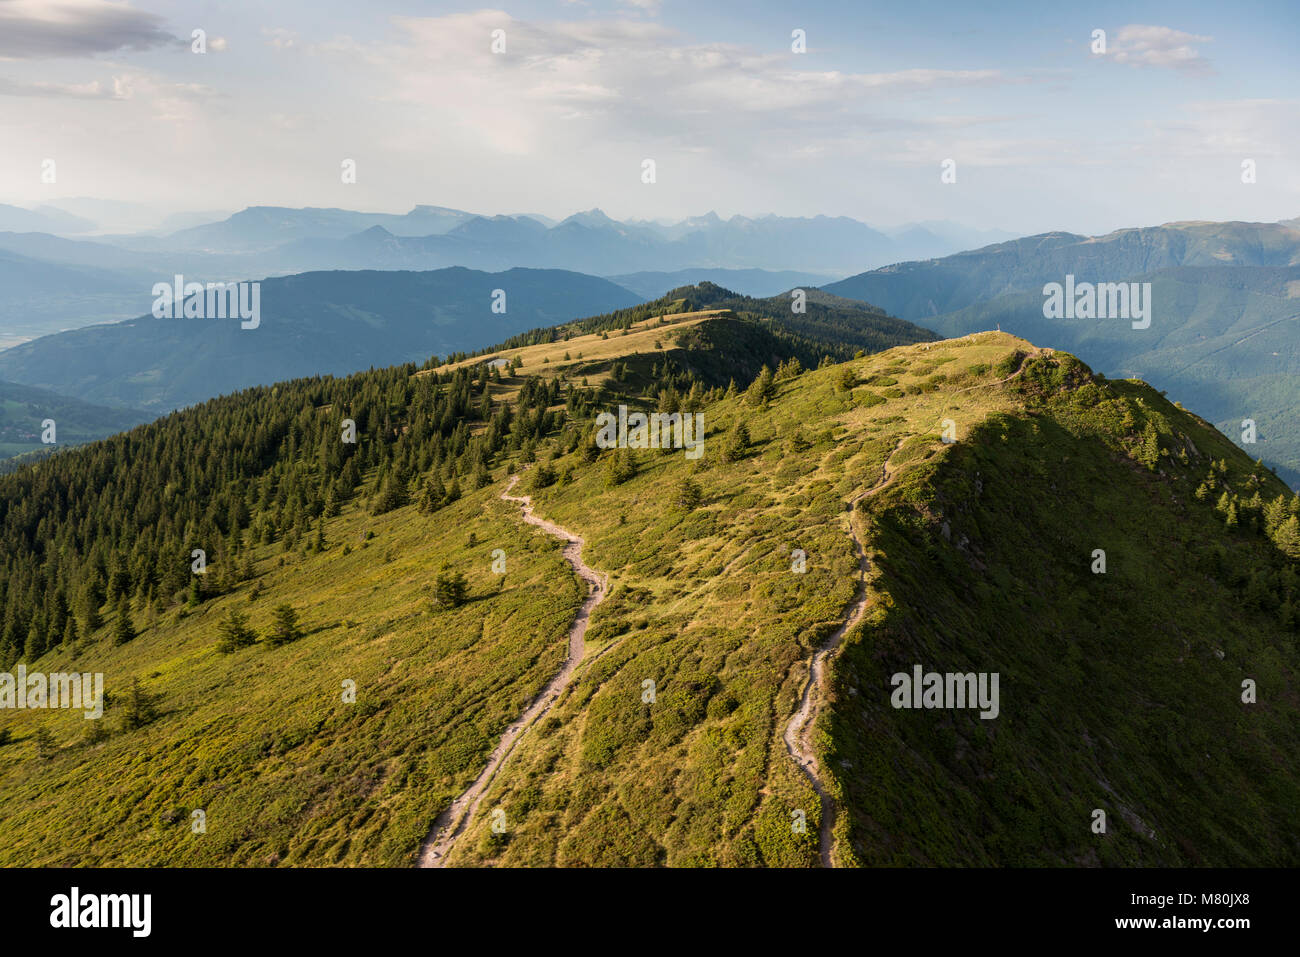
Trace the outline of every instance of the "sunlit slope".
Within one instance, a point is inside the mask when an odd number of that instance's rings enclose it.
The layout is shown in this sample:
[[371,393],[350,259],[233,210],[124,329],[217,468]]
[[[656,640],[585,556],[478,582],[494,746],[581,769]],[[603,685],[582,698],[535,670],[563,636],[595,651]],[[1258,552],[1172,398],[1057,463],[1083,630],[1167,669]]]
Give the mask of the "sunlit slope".
[[[506,725],[561,664],[568,621],[580,600],[577,584],[548,539],[513,521],[489,488],[429,517],[417,516],[413,507],[374,517],[357,507],[325,522],[325,552],[269,546],[255,549],[257,579],[192,611],[138,617],[139,638],[119,648],[106,639],[46,655],[28,669],[102,671],[110,696],[105,743],[85,743],[92,724],[78,712],[13,711],[2,716],[16,740],[2,748],[6,759],[0,781],[0,859],[6,865],[397,865],[409,863],[433,815],[472,779]],[[256,631],[269,631],[271,610],[283,601],[297,607],[305,637],[281,647],[256,646],[227,655],[216,652],[218,622],[231,607],[245,614]],[[445,560],[465,571],[472,601],[459,609],[437,612],[431,605],[433,576]],[[159,699],[160,719],[142,728],[122,732],[115,721],[136,677]],[[61,749],[51,758],[39,758],[30,735],[38,724],[46,726]],[[491,574],[492,549],[507,551],[507,575]],[[206,834],[192,834],[192,811],[206,811]],[[355,703],[344,703],[345,681],[355,682]]]
[[[489,792],[483,809],[502,807],[516,825],[504,836],[479,819],[451,863],[556,864],[812,864],[815,860],[817,804],[778,740],[816,646],[832,629],[852,596],[854,567],[843,504],[878,480],[887,457],[897,478],[858,514],[872,556],[872,608],[835,669],[832,711],[820,724],[821,757],[841,804],[833,856],[839,864],[1259,863],[1296,860],[1295,722],[1294,563],[1245,516],[1230,530],[1213,506],[1225,488],[1267,502],[1290,493],[1214,431],[1139,383],[1098,383],[1074,358],[991,332],[968,339],[898,349],[850,363],[858,382],[848,394],[840,366],[786,380],[765,409],[727,398],[706,410],[711,445],[697,467],[679,452],[645,453],[638,475],[615,487],[573,462],[574,484],[539,492],[538,509],[585,536],[587,561],[611,572],[616,588],[588,638],[601,653]],[[927,670],[1000,672],[1002,712],[990,722],[973,711],[894,710],[889,676],[918,664]],[[753,453],[731,464],[719,454],[734,421],[749,427]],[[676,504],[678,482],[690,471],[704,502],[689,514]],[[1208,502],[1194,497],[1214,458],[1227,466]],[[1259,682],[1260,704],[1243,706],[1241,680],[1251,675]],[[1097,807],[1109,814],[1106,836],[1090,830]],[[796,547],[809,555],[804,575],[790,568]],[[1091,572],[1097,548],[1107,550],[1107,573]],[[803,810],[808,832],[795,834],[790,814]],[[656,701],[644,701],[645,681],[655,681]]]

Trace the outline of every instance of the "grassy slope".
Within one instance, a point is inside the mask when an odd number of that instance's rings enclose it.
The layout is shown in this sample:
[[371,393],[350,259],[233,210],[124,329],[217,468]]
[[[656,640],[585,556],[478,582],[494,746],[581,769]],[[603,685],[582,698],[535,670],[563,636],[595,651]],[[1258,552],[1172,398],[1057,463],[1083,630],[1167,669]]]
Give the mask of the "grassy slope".
[[[899,478],[852,519],[868,532],[876,570],[874,615],[847,641],[832,712],[819,721],[822,762],[851,811],[836,820],[840,862],[1296,861],[1294,778],[1262,769],[1296,767],[1294,643],[1188,566],[1180,542],[1222,539],[1222,529],[1190,495],[1208,456],[1229,458],[1239,479],[1248,462],[1227,442],[1138,384],[1110,384],[1195,438],[1201,459],[1158,479],[1117,452],[1108,408],[1024,412],[1028,399],[997,364],[1028,343],[991,333],[971,339],[896,349],[851,363],[863,383],[846,396],[837,366],[779,383],[779,398],[760,411],[730,397],[706,408],[707,453],[697,466],[678,452],[640,452],[638,476],[609,489],[603,460],[586,466],[575,452],[556,463],[574,480],[533,493],[538,513],[586,537],[585,561],[611,575],[612,595],[593,615],[587,662],[550,716],[523,738],[452,855],[451,864],[814,864],[818,802],[780,744],[813,648],[833,630],[855,589],[845,501],[875,482],[890,453]],[[496,483],[427,518],[410,506],[373,519],[354,504],[325,525],[331,551],[278,564],[279,544],[258,553],[264,595],[250,605],[244,587],[179,621],[173,610],[122,649],[91,643],[76,668],[105,671],[117,695],[135,673],[164,697],[164,718],[91,749],[71,744],[89,722],[69,714],[5,713],[18,736],[0,786],[4,863],[409,863],[435,814],[475,776],[503,728],[560,664],[564,630],[580,596],[554,541],[525,527],[496,497]],[[1000,670],[1003,717],[890,710],[887,675],[918,662],[942,670]],[[250,609],[259,629],[280,600],[298,604],[311,635],[287,647],[215,655],[215,623],[228,604]],[[454,613],[427,612],[428,585],[443,559],[469,574],[474,602]],[[732,464],[719,454],[733,420],[749,425],[752,455]],[[703,505],[688,515],[674,505],[674,486],[689,471],[704,491]],[[43,763],[28,734],[44,721],[67,748]],[[1261,704],[1252,712],[1235,703],[1243,668],[1261,681]],[[1241,563],[1263,562],[1265,545],[1242,534],[1231,540]],[[513,562],[500,596],[487,565],[496,546]],[[1111,808],[1111,838],[1091,838],[1090,808]],[[1108,576],[1086,574],[1092,547],[1108,548]],[[1156,829],[1154,842],[1125,833],[1127,812]],[[188,809],[208,810],[208,835],[189,834]],[[945,447],[937,438],[942,418],[954,419],[961,442]],[[510,831],[493,837],[486,817],[505,808]],[[358,705],[339,703],[341,680],[359,682]],[[791,810],[807,811],[808,834],[791,833]],[[791,572],[792,549],[808,552],[807,573]],[[657,701],[642,702],[644,680],[656,681]],[[940,511],[949,523],[953,548],[938,532]],[[363,528],[378,532],[365,549],[355,547]]]
[[1039,344],[1066,348],[1106,374],[1139,377],[1202,413],[1228,436],[1240,440],[1242,419],[1255,419],[1258,431],[1257,442],[1245,449],[1253,457],[1279,467],[1279,473],[1295,487],[1300,487],[1300,438],[1290,424],[1294,414],[1300,357],[1295,338],[1300,325],[1300,267],[1189,268],[1184,267],[1133,277],[1134,281],[1151,281],[1154,315],[1150,329],[1134,331],[1125,321],[1043,319],[1043,297],[1039,289],[1003,296],[925,321],[946,337],[997,326]]
[[[373,518],[355,505],[326,523],[327,551],[318,555],[285,554],[279,543],[258,548],[261,597],[249,602],[251,582],[179,619],[176,609],[163,615],[126,646],[83,640],[79,656],[48,655],[28,669],[103,671],[110,698],[121,701],[134,675],[161,698],[163,716],[155,723],[91,747],[81,742],[90,723],[79,712],[5,711],[2,722],[15,733],[0,775],[0,863],[35,865],[410,864],[433,816],[475,777],[504,728],[561,665],[568,622],[580,601],[577,583],[548,537],[505,517],[509,511],[487,487],[428,518],[408,508]],[[294,603],[307,636],[279,649],[261,645],[229,655],[215,653],[216,625],[229,606],[248,612],[251,626],[264,633],[279,602]],[[433,573],[445,559],[466,571],[472,602],[452,612],[432,612],[429,601]],[[48,726],[63,750],[47,761],[38,758],[31,734],[39,722]],[[194,808],[206,809],[208,832],[193,836],[188,816]],[[495,547],[508,554],[505,579],[489,572]],[[341,703],[343,680],[357,682],[356,704]],[[104,722],[116,729],[112,700]],[[359,538],[365,529],[375,534],[363,547]]]
[[[850,641],[835,686],[836,708],[819,726],[822,762],[833,774],[832,790],[853,809],[836,822],[840,863],[1248,863],[1295,861],[1296,780],[1265,769],[1296,764],[1295,640],[1262,615],[1241,609],[1234,592],[1190,571],[1183,549],[1224,536],[1208,507],[1187,503],[1211,456],[1229,459],[1237,486],[1251,465],[1230,443],[1141,384],[1118,382],[1108,388],[1194,440],[1200,455],[1158,479],[1119,452],[1117,405],[1026,415],[1020,379],[1000,384],[999,362],[1028,343],[988,333],[971,340],[895,350],[853,363],[864,380],[850,407],[833,386],[840,370],[806,373],[762,414],[728,400],[708,410],[711,436],[745,414],[760,449],[754,458],[729,466],[710,453],[697,474],[707,504],[688,519],[670,513],[671,487],[688,466],[679,454],[657,455],[635,480],[611,492],[594,475],[538,496],[539,509],[587,537],[589,562],[615,572],[616,599],[591,637],[615,642],[578,679],[543,734],[529,739],[483,803],[520,822],[507,838],[492,838],[485,818],[475,821],[453,864],[811,864],[811,838],[791,835],[788,812],[802,807],[815,835],[816,805],[778,742],[810,654],[852,594],[843,502],[875,481],[890,449],[899,478],[859,516],[876,560],[872,614]],[[939,670],[996,670],[1002,674],[1003,717],[991,723],[966,713],[894,711],[887,675],[917,663]],[[916,517],[915,503],[937,501],[951,509],[951,543],[970,538],[960,553],[942,538],[938,514]],[[1269,560],[1270,544],[1243,535],[1231,542],[1245,566]],[[1238,698],[1243,674],[1258,678],[1266,704],[1245,711]],[[824,427],[834,433],[801,456],[791,454],[790,437],[801,428],[809,439]],[[1094,806],[1111,814],[1110,838],[1094,838],[1089,828]],[[961,442],[945,448],[937,434],[943,418],[954,419]],[[1108,576],[1088,572],[1095,546],[1109,551]],[[809,551],[809,573],[789,572],[791,547]],[[644,705],[639,690],[646,677],[659,683],[659,702]],[[1137,837],[1138,819],[1156,829],[1155,839]],[[984,492],[974,495],[971,469],[981,470]],[[1270,475],[1266,493],[1283,491]]]

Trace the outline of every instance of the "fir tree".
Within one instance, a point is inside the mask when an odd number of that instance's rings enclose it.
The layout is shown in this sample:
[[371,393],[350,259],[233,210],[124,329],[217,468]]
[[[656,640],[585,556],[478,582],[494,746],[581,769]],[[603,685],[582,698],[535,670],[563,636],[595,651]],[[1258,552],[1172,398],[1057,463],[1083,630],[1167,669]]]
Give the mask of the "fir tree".
[[274,609],[272,627],[267,637],[271,644],[277,646],[293,642],[303,636],[298,625],[296,612],[291,605],[286,603],[278,606]]

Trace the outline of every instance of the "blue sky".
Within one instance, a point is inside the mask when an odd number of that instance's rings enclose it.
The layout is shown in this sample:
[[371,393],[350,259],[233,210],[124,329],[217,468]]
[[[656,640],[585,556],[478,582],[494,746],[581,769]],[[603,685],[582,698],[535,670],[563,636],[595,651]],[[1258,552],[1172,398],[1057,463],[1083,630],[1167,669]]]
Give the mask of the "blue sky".
[[[254,204],[335,206],[401,212],[421,202],[489,213],[537,212],[556,217],[597,206],[616,217],[677,218],[715,210],[721,214],[847,215],[881,226],[939,218],[1025,233],[1061,229],[1092,233],[1182,219],[1273,220],[1300,216],[1300,72],[1293,49],[1300,21],[1296,3],[1002,4],[941,3],[527,2],[500,7],[414,2],[213,3],[86,0],[0,0],[0,201],[28,205],[87,196],[138,204],[152,211],[231,210]],[[208,53],[189,52],[194,27],[208,31]],[[1092,30],[1106,30],[1107,54],[1091,53]],[[357,183],[341,183],[342,160],[356,160]],[[490,52],[493,29],[506,30],[506,53]],[[1241,183],[1241,162],[1255,160],[1257,183]],[[807,53],[791,52],[793,29],[806,31]],[[956,161],[956,183],[940,182],[943,160]],[[641,183],[642,161],[655,160],[656,183]],[[45,159],[56,160],[57,182],[40,181]]]

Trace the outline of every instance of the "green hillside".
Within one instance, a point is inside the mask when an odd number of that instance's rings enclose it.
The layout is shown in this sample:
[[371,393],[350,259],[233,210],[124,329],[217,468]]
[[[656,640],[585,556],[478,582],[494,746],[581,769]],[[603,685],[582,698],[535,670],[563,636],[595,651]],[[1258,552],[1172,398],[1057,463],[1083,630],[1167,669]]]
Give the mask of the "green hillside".
[[[1300,439],[1291,423],[1300,398],[1300,324],[1293,321],[1300,317],[1300,233],[1293,223],[1192,223],[1119,231],[1096,238],[1052,232],[939,259],[884,267],[825,287],[831,293],[868,300],[896,315],[954,337],[997,327],[1045,346],[1070,350],[1098,370],[1115,377],[1139,377],[1210,419],[1254,458],[1261,458],[1295,487],[1300,487]],[[1068,273],[1078,282],[1151,282],[1152,318],[1148,329],[1133,329],[1123,320],[1045,319],[1043,285],[1063,282]],[[1243,442],[1243,419],[1256,423],[1256,442]]]
[[[32,454],[44,455],[56,448],[82,444],[135,426],[151,418],[148,414],[136,411],[103,407],[58,395],[44,390],[0,381],[0,459]],[[55,426],[53,446],[42,443],[43,422],[53,419]]]
[[[906,345],[810,370],[794,353],[732,390],[725,360],[735,340],[779,349],[783,338],[759,320],[716,316],[666,371],[662,354],[621,359],[634,374],[618,380],[470,364],[421,372],[411,365],[335,379],[299,380],[228,396],[0,478],[4,666],[103,672],[110,699],[103,722],[60,711],[1,711],[0,860],[8,864],[412,865],[437,816],[478,777],[500,737],[559,668],[583,592],[553,536],[527,525],[501,494],[514,474],[539,515],[583,538],[582,556],[611,586],[592,616],[583,659],[556,703],[523,733],[448,856],[448,864],[812,866],[818,862],[822,803],[782,742],[816,651],[841,625],[859,587],[855,540],[871,559],[863,624],[849,630],[813,700],[814,773],[836,809],[828,855],[835,864],[1297,863],[1299,734],[1296,730],[1298,499],[1206,423],[1136,382],[1102,380],[1077,360],[1001,333]],[[640,393],[639,405],[704,415],[705,453],[596,448],[594,416]],[[1001,673],[1001,714],[891,709],[889,674],[915,666]],[[273,641],[281,605],[296,610],[302,635]],[[1242,678],[1258,681],[1259,704],[1240,703]],[[207,574],[190,574],[194,547],[208,550]],[[1108,834],[1090,832],[1093,808],[1110,814]],[[1106,574],[1089,571],[1097,547],[1107,550]],[[339,441],[347,418],[358,426],[355,446]],[[206,834],[191,832],[194,810],[206,811]]]
[[1178,401],[1197,410],[1230,437],[1241,442],[1243,419],[1256,422],[1255,442],[1242,446],[1253,458],[1261,458],[1294,486],[1300,485],[1300,436],[1291,425],[1300,396],[1296,384],[1300,379],[1300,267],[1178,268],[1130,278],[1135,282],[1150,282],[1155,314],[1149,329],[1135,330],[1122,321],[1044,319],[1041,291],[1009,295],[928,320],[933,329],[950,336],[995,326],[1037,342],[1051,342],[1088,357],[1091,364],[1119,376],[1142,378]]

